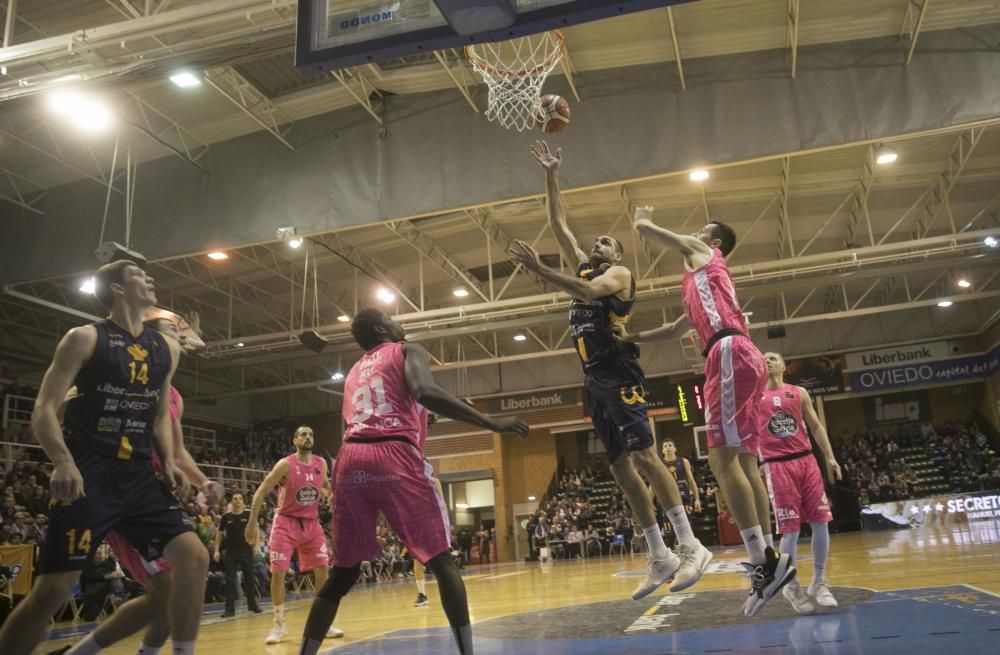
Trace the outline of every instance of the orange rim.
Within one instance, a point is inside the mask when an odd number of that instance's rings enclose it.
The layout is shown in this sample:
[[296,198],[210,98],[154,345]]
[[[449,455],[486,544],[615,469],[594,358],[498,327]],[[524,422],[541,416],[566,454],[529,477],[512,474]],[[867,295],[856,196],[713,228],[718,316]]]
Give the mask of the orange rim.
[[473,62],[476,67],[485,71],[492,76],[506,78],[527,76],[554,66],[562,56],[565,48],[565,38],[561,31],[557,29],[548,32],[555,36],[558,46],[538,65],[533,68],[523,68],[519,69],[507,68],[497,68],[487,64],[485,59],[476,52],[476,45],[468,45],[464,47],[464,53],[467,59]]

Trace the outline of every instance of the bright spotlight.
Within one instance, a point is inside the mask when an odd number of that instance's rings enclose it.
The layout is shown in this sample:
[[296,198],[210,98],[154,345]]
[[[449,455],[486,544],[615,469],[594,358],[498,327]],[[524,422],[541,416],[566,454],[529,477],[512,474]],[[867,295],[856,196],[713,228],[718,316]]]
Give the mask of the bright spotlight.
[[345,314],[342,314],[337,317],[337,321],[340,322],[345,323],[350,321],[351,320],[349,316]]
[[197,76],[190,72],[180,72],[170,76],[170,80],[177,86],[181,88],[191,88],[201,86],[201,81]]
[[465,503],[456,503],[455,505],[456,509],[468,509],[469,505]]
[[288,241],[289,247],[296,249],[302,245],[303,241],[301,238],[295,238]]
[[965,278],[961,278],[957,281],[957,285],[962,288],[968,288],[972,286],[971,281]]
[[387,289],[383,288],[379,288],[376,293],[376,297],[382,302],[387,304],[395,301],[396,295],[392,292]]
[[227,253],[219,251],[208,252],[207,256],[211,259],[215,261],[220,261],[228,259],[229,257]]
[[331,379],[333,381],[339,381],[344,379],[344,375],[340,372],[335,372],[337,373],[332,374]]
[[989,247],[993,248],[997,248],[1000,243],[995,237],[991,236],[984,237],[984,244]]
[[522,334],[515,334],[513,337],[514,340],[518,342],[522,342],[526,340],[527,339],[526,335]]
[[690,172],[689,177],[690,180],[696,182],[702,182],[709,179],[710,175],[709,171],[704,169],[697,169]]
[[84,281],[79,288],[82,293],[90,295],[95,295],[96,291],[96,286],[95,279],[92,277]]
[[452,291],[454,296],[459,298],[466,297],[470,294],[466,288],[457,288]]
[[236,345],[237,348],[243,348],[245,345],[245,343],[243,342],[238,342]]
[[946,308],[951,306],[954,304],[953,301],[949,300],[942,300],[937,303],[937,307]]
[[876,164],[883,165],[895,162],[898,158],[898,154],[896,150],[888,146],[880,146],[876,153]]
[[49,107],[53,113],[72,123],[83,132],[96,133],[103,131],[109,128],[112,122],[113,116],[109,108],[102,102],[92,97],[84,96],[72,91],[56,91],[49,95],[48,100]]

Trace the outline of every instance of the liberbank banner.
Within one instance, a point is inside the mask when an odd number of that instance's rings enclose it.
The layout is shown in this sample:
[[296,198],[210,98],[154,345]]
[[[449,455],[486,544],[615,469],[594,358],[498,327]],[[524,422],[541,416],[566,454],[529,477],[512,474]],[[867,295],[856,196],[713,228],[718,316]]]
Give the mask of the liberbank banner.
[[851,391],[862,392],[947,383],[952,381],[988,377],[1000,369],[1000,346],[985,355],[976,355],[936,361],[922,362],[915,362],[892,367],[850,372]]
[[571,387],[562,389],[519,394],[485,399],[487,414],[506,414],[532,411],[577,405],[580,403],[580,389]]

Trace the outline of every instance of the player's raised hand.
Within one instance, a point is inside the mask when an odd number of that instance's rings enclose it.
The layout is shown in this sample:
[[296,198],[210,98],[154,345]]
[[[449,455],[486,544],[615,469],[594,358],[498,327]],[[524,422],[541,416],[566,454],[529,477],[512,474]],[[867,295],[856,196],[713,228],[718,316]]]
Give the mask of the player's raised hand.
[[541,268],[542,264],[540,256],[537,251],[529,244],[521,240],[515,240],[513,246],[511,246],[508,252],[512,260],[521,265],[526,269],[530,271],[537,271]]
[[73,461],[69,460],[55,465],[50,481],[51,497],[56,500],[71,503],[86,495],[82,475]]
[[623,325],[615,323],[610,326],[610,330],[614,338],[620,341],[627,342],[634,341],[636,335],[628,332],[627,328]]
[[635,208],[633,219],[633,225],[642,221],[651,221],[653,216],[654,208],[651,206],[639,206]]
[[557,148],[554,153],[550,149],[547,143],[542,140],[538,140],[531,148],[532,154],[538,163],[547,171],[557,171],[561,163],[561,148]]
[[507,433],[512,433],[523,439],[527,439],[530,427],[517,417],[510,417],[508,418],[502,418],[494,419],[494,431],[502,434]]

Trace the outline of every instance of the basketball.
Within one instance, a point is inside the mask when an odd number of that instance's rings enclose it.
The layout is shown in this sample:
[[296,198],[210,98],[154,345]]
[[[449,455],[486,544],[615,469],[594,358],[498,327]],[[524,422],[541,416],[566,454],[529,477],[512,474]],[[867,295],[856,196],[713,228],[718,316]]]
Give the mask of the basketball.
[[546,133],[557,133],[566,127],[570,123],[571,112],[569,104],[565,99],[558,95],[549,94],[541,97],[541,105],[538,118],[536,122],[537,127]]

